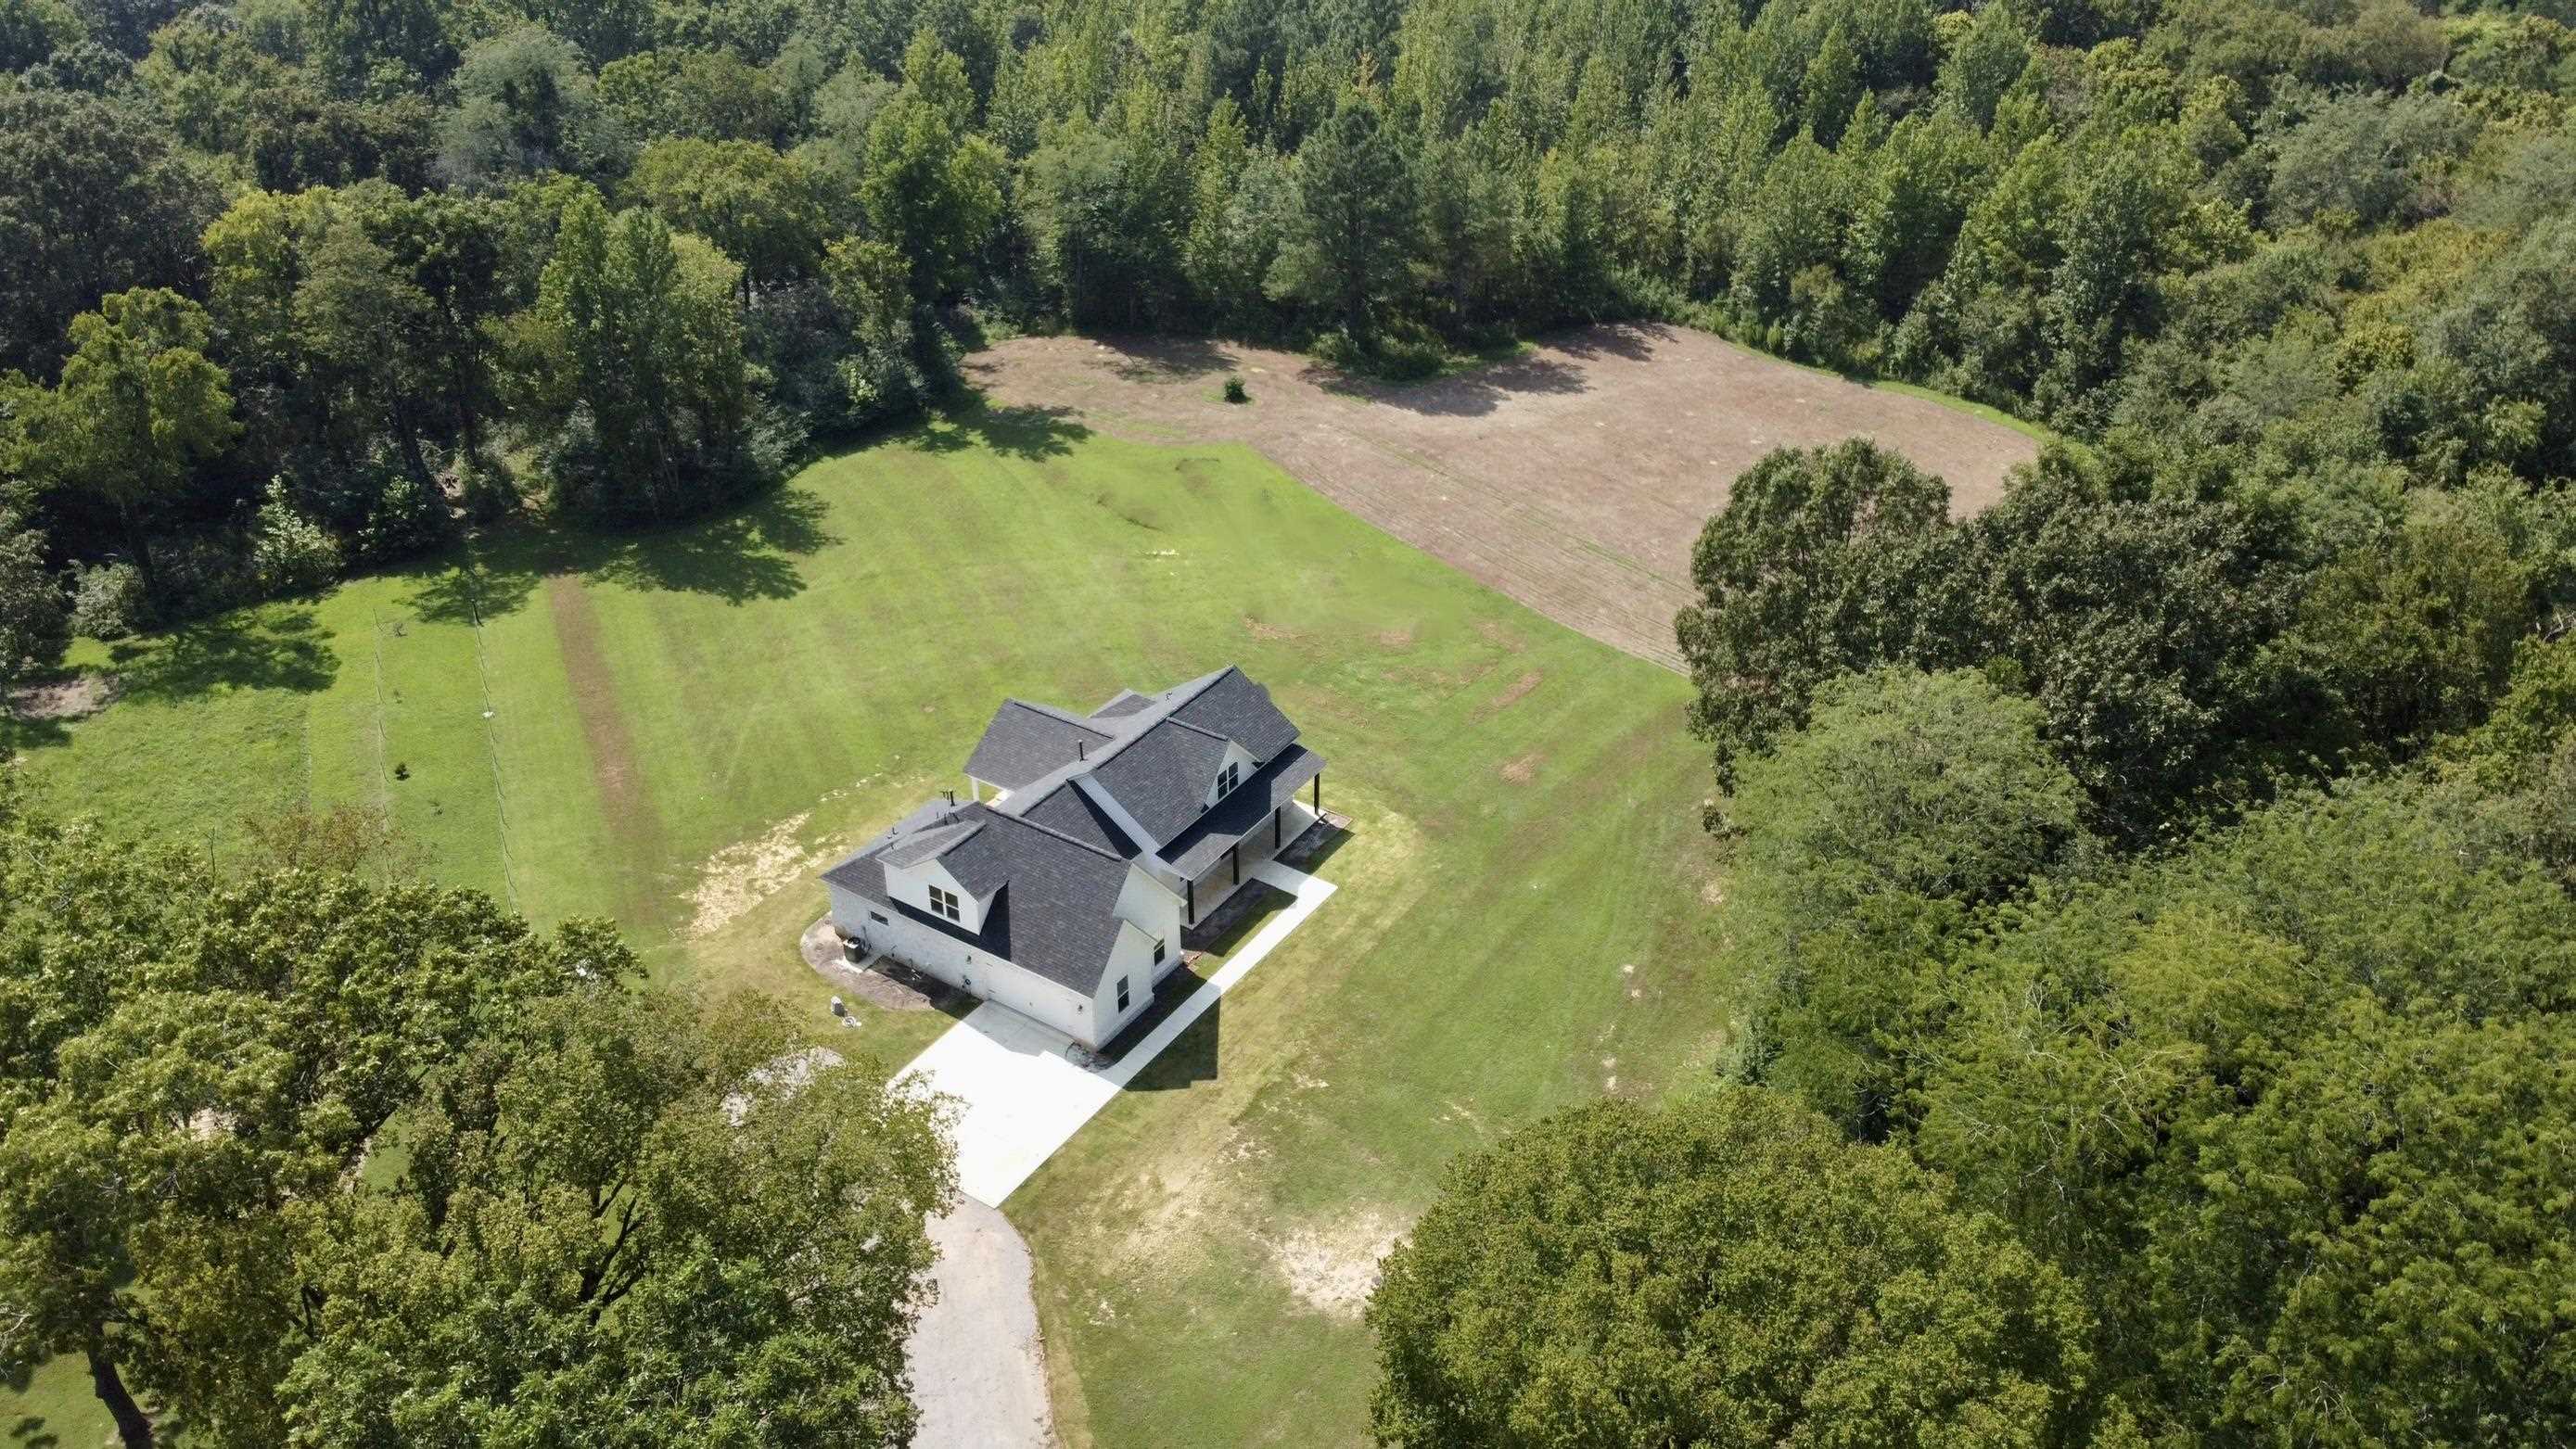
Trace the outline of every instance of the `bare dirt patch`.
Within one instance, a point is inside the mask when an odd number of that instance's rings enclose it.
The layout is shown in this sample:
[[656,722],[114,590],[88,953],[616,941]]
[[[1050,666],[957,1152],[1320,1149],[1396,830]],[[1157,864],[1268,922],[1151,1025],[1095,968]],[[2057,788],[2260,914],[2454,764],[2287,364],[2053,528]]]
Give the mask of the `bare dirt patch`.
[[[1877,391],[1750,352],[1707,334],[1661,325],[1605,325],[1568,332],[1511,361],[1459,376],[1405,386],[1352,382],[1289,352],[1188,339],[1018,338],[967,359],[966,371],[997,405],[1062,407],[1086,425],[1140,441],[1229,441],[1249,444],[1344,507],[1542,613],[1624,650],[1679,670],[1671,619],[1690,600],[1689,554],[1704,519],[1722,507],[1733,479],[1772,448],[1871,437],[1947,480],[1962,515],[1992,503],[2009,468],[2036,455],[2036,444],[2015,431],[1925,399]],[[1260,377],[1257,408],[1220,402],[1216,385],[1228,371]]]
[[1376,642],[1383,648],[1400,650],[1410,648],[1414,642],[1414,632],[1408,627],[1397,627],[1380,631],[1374,637]]
[[114,702],[123,692],[122,676],[111,673],[98,673],[20,686],[8,691],[4,700],[9,714],[28,722],[67,722],[93,715]]
[[1499,773],[1504,780],[1514,784],[1526,784],[1531,782],[1544,758],[1541,752],[1533,751],[1510,761],[1501,767]]
[[693,912],[684,934],[700,939],[716,933],[781,888],[797,880],[822,857],[806,849],[799,834],[812,817],[809,811],[783,820],[761,836],[720,849],[701,865],[699,882],[686,895]]
[[[611,834],[633,845],[632,859],[659,859],[663,825],[645,787],[631,735],[601,641],[599,620],[579,580],[567,574],[548,578],[544,594],[590,758],[593,781]],[[637,876],[628,888],[637,919],[653,919],[656,904],[651,882]]]
[[1268,642],[1292,641],[1299,637],[1299,631],[1283,626],[1266,622],[1246,614],[1241,622],[1252,639]]
[[1539,671],[1527,671],[1522,674],[1501,694],[1478,710],[1476,716],[1480,721],[1501,713],[1520,702],[1536,689],[1544,678]]
[[1322,1229],[1301,1228],[1271,1247],[1275,1264],[1293,1294],[1306,1306],[1340,1319],[1357,1321],[1377,1284],[1380,1264],[1409,1226],[1405,1222],[1380,1212],[1362,1212]]
[[903,980],[875,967],[859,967],[847,962],[838,933],[827,914],[810,924],[800,938],[800,951],[810,968],[836,988],[881,1009],[899,1011],[931,1010],[945,1001],[963,995],[932,980],[907,971]]

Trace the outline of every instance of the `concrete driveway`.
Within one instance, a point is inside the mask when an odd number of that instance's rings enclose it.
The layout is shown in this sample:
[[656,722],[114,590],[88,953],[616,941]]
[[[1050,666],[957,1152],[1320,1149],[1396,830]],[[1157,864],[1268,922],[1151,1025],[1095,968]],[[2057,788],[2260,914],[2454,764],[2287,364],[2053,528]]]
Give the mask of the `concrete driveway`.
[[940,1257],[934,1268],[938,1299],[920,1315],[906,1348],[914,1396],[923,1416],[914,1442],[922,1449],[1053,1449],[1057,1445],[1031,1288],[1029,1250],[998,1206],[1034,1171],[1336,890],[1332,884],[1274,861],[1255,868],[1254,876],[1294,897],[1227,959],[1223,967],[1113,1065],[1093,1071],[1075,1064],[1071,1040],[997,1005],[982,1004],[909,1064],[897,1078],[954,1098],[961,1109],[953,1124],[963,1202],[927,1225]]
[[960,1186],[967,1197],[996,1208],[1135,1076],[1257,965],[1336,889],[1328,882],[1273,861],[1257,867],[1252,875],[1294,897],[1228,958],[1220,970],[1115,1063],[1093,1070],[1077,1064],[1071,1039],[1003,1007],[985,1002],[921,1053],[897,1077],[954,1099],[961,1108],[953,1126]]

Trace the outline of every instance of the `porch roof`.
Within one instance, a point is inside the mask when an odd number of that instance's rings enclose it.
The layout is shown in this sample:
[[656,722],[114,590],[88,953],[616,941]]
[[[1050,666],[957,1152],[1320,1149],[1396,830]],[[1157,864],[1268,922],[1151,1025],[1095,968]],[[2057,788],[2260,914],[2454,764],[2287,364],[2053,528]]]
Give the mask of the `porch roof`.
[[1321,773],[1325,762],[1321,755],[1293,743],[1179,833],[1160,854],[1182,875],[1197,878],[1221,859],[1232,845],[1265,824],[1273,811],[1293,799],[1297,791]]

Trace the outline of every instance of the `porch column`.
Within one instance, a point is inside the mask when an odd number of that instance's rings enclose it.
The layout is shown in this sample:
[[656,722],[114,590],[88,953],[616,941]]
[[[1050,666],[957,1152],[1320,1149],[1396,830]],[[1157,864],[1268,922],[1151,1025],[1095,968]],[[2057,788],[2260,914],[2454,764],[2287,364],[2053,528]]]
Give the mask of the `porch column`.
[[1273,846],[1275,854],[1281,845],[1282,817],[1284,813],[1284,806],[1274,808],[1273,829],[1274,839]]
[[1321,793],[1321,771],[1319,771],[1313,780],[1313,808],[1320,819],[1322,814]]
[[1239,856],[1239,839],[1236,844],[1229,847],[1229,859],[1233,885],[1239,885],[1241,878]]
[[1195,879],[1185,880],[1185,891],[1187,903],[1188,921],[1195,924]]

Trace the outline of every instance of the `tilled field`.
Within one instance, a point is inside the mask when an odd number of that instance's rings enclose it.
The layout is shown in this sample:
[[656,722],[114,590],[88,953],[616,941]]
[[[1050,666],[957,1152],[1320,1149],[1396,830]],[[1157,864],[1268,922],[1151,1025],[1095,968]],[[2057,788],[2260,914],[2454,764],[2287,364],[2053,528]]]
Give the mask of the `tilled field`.
[[[1145,441],[1235,441],[1250,445],[1349,510],[1544,614],[1625,651],[1680,670],[1671,619],[1690,598],[1689,553],[1704,519],[1724,505],[1731,480],[1771,449],[1868,436],[1949,481],[1955,511],[1970,514],[1997,498],[2008,469],[2035,456],[2036,444],[2013,430],[1921,398],[1874,390],[1748,352],[1707,334],[1656,325],[1613,325],[1565,333],[1522,357],[1468,374],[1408,387],[1352,383],[1290,352],[1186,339],[1020,338],[972,356],[965,370],[993,403],[1058,411],[1110,434]],[[1242,373],[1253,401],[1229,406],[1219,396],[1224,375]]]

